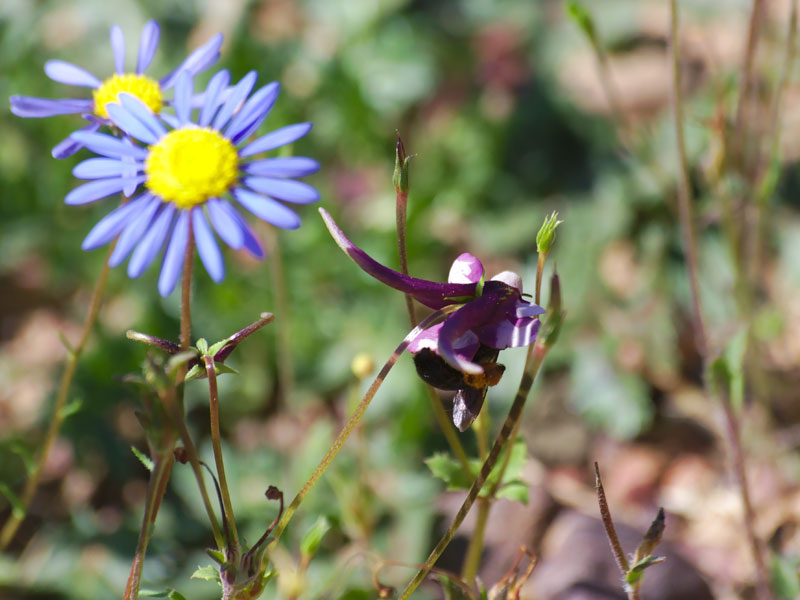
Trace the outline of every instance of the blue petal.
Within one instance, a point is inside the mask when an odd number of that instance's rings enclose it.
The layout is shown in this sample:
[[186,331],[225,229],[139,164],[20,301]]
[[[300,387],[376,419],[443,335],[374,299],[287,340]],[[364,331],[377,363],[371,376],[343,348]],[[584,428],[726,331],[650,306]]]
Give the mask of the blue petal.
[[[122,191],[125,186],[129,183],[130,179],[120,178],[113,178],[94,181],[80,186],[69,192],[65,198],[65,203],[69,205],[81,205],[90,203]],[[144,181],[146,177],[142,176],[134,179],[140,183]]]
[[101,155],[111,157],[117,157],[128,156],[142,161],[146,158],[148,153],[146,149],[126,143],[120,139],[104,133],[84,131],[78,131],[69,136],[90,150]]
[[158,282],[158,288],[159,292],[162,297],[168,296],[174,288],[182,272],[189,238],[189,211],[180,211],[174,228],[164,257]]
[[263,259],[265,255],[265,252],[259,239],[245,219],[235,209],[231,211],[233,215],[237,219],[244,234],[244,248],[257,259]]
[[309,122],[290,125],[276,130],[257,139],[245,146],[239,153],[243,158],[271,150],[293,142],[307,134],[313,126]]
[[114,177],[120,177],[130,172],[131,168],[131,163],[127,164],[118,159],[106,158],[90,158],[78,164],[72,171],[74,176],[80,179],[98,179]]
[[145,193],[142,197],[144,199],[137,215],[132,215],[130,223],[125,226],[109,259],[109,266],[115,267],[122,263],[129,254],[140,239],[146,230],[148,230],[158,208],[163,203],[160,199],[149,193]]
[[297,229],[300,225],[300,219],[296,213],[279,202],[261,195],[242,188],[234,188],[232,193],[238,202],[253,214],[265,221],[277,227],[285,229]]
[[161,211],[137,246],[132,255],[127,270],[129,277],[136,278],[140,276],[144,271],[153,261],[163,246],[164,240],[172,224],[175,208],[173,204],[169,203],[165,203],[161,205]]
[[257,76],[256,71],[251,71],[231,89],[229,94],[225,102],[213,121],[212,127],[218,130],[222,130],[234,112],[244,100],[247,96],[255,83]]
[[201,207],[195,207],[192,211],[192,222],[194,235],[199,255],[206,269],[210,276],[216,283],[220,283],[224,279],[225,273],[225,268],[223,258],[210,227],[207,222]]
[[11,111],[14,115],[25,118],[40,118],[58,115],[79,113],[93,110],[93,101],[88,99],[48,99],[33,97],[16,95],[10,97]]
[[176,81],[175,92],[174,105],[179,124],[184,125],[190,120],[191,114],[191,104],[193,89],[193,78],[190,72],[186,71],[182,71],[178,76]]
[[289,179],[281,179],[262,177],[248,177],[243,180],[244,185],[249,187],[256,191],[284,201],[300,204],[305,204],[315,202],[319,199],[319,194],[315,188],[306,183]]
[[247,129],[252,129],[254,123],[256,128],[260,125],[269,113],[277,98],[280,90],[280,86],[278,82],[272,82],[256,91],[231,121],[226,130],[227,137],[236,143],[238,135]]
[[236,211],[227,201],[216,198],[210,198],[206,204],[211,222],[221,239],[230,247],[236,250],[241,249],[244,244],[245,236],[240,224],[236,217]]
[[73,64],[58,60],[53,60],[46,62],[44,68],[45,72],[49,78],[55,81],[69,85],[96,88],[101,86],[102,82],[89,72]]
[[138,197],[117,208],[98,222],[87,235],[83,241],[81,247],[84,250],[92,250],[102,246],[108,243],[118,235],[130,222],[131,217],[137,213],[147,203],[148,199],[146,194]]
[[[62,159],[72,155],[84,146],[71,136],[69,136],[53,148],[51,153],[54,158],[58,159]],[[93,122],[81,130],[83,132],[94,132],[101,126],[97,123]]]
[[135,139],[150,145],[154,144],[158,141],[158,137],[143,123],[130,112],[120,104],[112,103],[108,103],[105,108],[114,124]]
[[144,26],[140,39],[136,69],[136,73],[141,74],[148,68],[154,56],[158,46],[159,41],[160,29],[156,21],[150,20]]
[[204,45],[197,49],[174,70],[160,81],[161,89],[167,89],[173,85],[177,76],[183,71],[186,70],[195,75],[210,67],[219,57],[219,51],[223,37],[221,34],[217,34]]
[[230,73],[226,70],[222,70],[215,74],[210,81],[204,93],[204,98],[198,122],[199,126],[207,126],[210,122],[220,103],[220,97],[222,90],[226,88],[230,79]]
[[123,33],[120,27],[116,25],[113,25],[110,31],[110,38],[114,60],[116,73],[123,74],[125,71],[124,62],[125,64],[125,42]]
[[281,157],[279,158],[269,158],[257,160],[244,164],[243,169],[247,174],[272,177],[300,177],[312,174],[318,171],[320,167],[319,163],[311,158],[301,157]]
[[126,110],[143,124],[152,133],[159,139],[167,134],[167,130],[159,120],[154,113],[135,96],[127,93],[119,93],[119,99],[122,105]]

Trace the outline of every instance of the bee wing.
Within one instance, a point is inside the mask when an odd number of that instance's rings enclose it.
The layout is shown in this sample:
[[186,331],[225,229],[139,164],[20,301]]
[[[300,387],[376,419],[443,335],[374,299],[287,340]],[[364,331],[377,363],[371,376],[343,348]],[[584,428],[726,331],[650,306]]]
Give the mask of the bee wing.
[[457,390],[454,400],[452,417],[454,425],[462,432],[466,431],[476,418],[481,410],[488,388],[485,386],[481,388],[467,386]]

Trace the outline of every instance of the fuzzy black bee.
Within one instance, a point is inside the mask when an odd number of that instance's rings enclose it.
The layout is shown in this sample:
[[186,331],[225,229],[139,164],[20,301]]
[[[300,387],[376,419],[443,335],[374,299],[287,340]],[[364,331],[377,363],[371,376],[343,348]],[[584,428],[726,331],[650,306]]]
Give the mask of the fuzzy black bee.
[[496,362],[500,351],[481,344],[472,361],[483,366],[484,372],[476,375],[464,373],[451,366],[432,350],[425,348],[413,356],[418,376],[429,385],[438,389],[456,391],[453,403],[452,419],[456,427],[463,432],[470,426],[480,412],[489,386],[494,386],[499,382],[506,367]]

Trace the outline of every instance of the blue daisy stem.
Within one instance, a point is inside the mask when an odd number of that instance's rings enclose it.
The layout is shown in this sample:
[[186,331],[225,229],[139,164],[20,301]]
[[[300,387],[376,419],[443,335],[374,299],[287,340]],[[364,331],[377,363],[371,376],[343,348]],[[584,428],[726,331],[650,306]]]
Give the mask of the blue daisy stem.
[[209,386],[209,400],[211,435],[213,449],[223,507],[225,512],[224,519],[229,525],[230,539],[225,541],[230,544],[228,550],[235,557],[239,557],[240,547],[239,540],[223,462],[219,414],[219,403],[218,388],[213,357],[205,355],[203,359]]
[[[408,156],[399,133],[396,148],[396,158],[393,181],[396,192],[396,223],[400,269],[403,275],[409,276],[407,253],[407,203],[409,191],[409,162],[414,155]],[[426,389],[436,419],[454,455],[459,462],[468,482],[472,477],[468,458],[454,427],[443,406],[437,392],[430,386],[426,384]],[[411,326],[416,328],[417,322],[414,301],[411,295],[406,292],[405,300]]]
[[[508,441],[514,439],[524,407],[533,384],[549,351],[557,341],[565,315],[562,309],[561,297],[558,276],[554,274],[551,286],[551,297],[547,312],[548,318],[544,325],[544,333],[535,344],[529,346],[524,370],[515,398],[498,435],[467,495],[452,523],[421,568],[400,595],[398,600],[405,600],[409,598],[431,570],[436,562],[444,551],[463,522],[479,495]],[[492,494],[497,491],[494,486]]]
[[93,290],[89,306],[78,343],[74,347],[68,348],[68,355],[57,393],[49,426],[39,452],[35,465],[29,473],[20,501],[21,510],[14,510],[0,532],[0,550],[5,550],[9,545],[26,515],[39,483],[43,469],[53,444],[59,432],[65,416],[64,410],[76,369],[80,358],[97,319],[110,268],[108,262],[115,245],[111,244],[103,267]]
[[391,369],[407,346],[420,334],[426,329],[433,325],[458,308],[458,305],[451,305],[435,312],[427,317],[407,335],[384,365],[324,457],[284,512],[282,517],[272,533],[273,537],[272,546],[277,542],[299,506],[335,458],[355,428],[359,423],[369,405]]

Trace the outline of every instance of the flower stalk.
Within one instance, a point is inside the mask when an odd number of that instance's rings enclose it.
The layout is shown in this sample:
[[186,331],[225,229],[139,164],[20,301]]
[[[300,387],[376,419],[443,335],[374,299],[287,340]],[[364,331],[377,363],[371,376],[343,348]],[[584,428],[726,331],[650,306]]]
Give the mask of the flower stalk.
[[13,511],[0,532],[0,551],[5,550],[13,539],[26,514],[40,481],[43,470],[53,444],[61,428],[65,417],[64,410],[78,363],[97,319],[110,268],[108,260],[114,248],[112,244],[92,293],[89,306],[78,343],[68,351],[68,355],[59,385],[50,423],[33,468],[29,474],[20,501],[23,511]]

